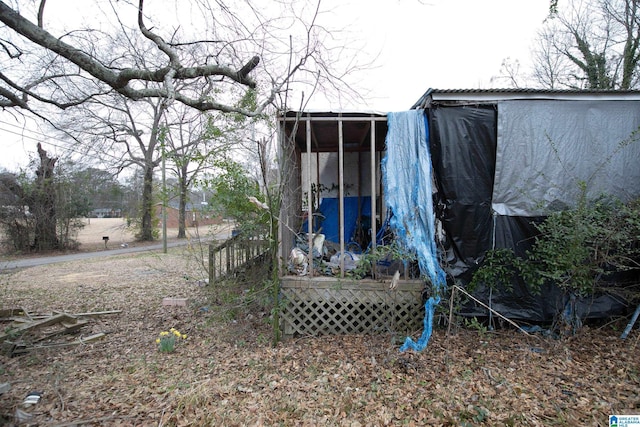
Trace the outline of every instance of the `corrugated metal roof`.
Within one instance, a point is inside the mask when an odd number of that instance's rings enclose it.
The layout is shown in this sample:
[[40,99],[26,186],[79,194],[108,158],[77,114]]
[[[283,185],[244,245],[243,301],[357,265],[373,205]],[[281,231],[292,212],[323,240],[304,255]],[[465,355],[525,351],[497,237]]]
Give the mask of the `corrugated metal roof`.
[[524,88],[494,88],[492,89],[429,89],[433,93],[511,93],[534,94],[539,94],[543,93],[550,94],[626,94],[640,94],[640,90],[609,90],[587,89],[580,90],[564,89],[546,89]]
[[386,113],[375,111],[335,111],[313,110],[296,111],[292,110],[288,110],[281,115],[284,120],[289,121],[294,120],[296,117],[300,120],[304,120],[310,117],[315,119],[319,118],[330,119],[369,119],[372,117],[386,117]]
[[640,100],[640,90],[586,90],[554,89],[512,88],[499,88],[495,89],[430,89],[426,91],[418,101],[414,104],[412,108],[423,108],[433,102],[439,102],[466,103],[471,102],[488,103],[506,100],[526,99],[529,100],[535,99],[554,100]]

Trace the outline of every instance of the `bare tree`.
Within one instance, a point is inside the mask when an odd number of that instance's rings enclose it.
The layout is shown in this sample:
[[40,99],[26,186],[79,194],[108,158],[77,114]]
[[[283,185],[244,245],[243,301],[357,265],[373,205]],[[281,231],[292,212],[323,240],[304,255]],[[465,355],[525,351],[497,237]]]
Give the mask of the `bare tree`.
[[575,0],[563,2],[552,2],[551,7],[552,14],[538,37],[538,47],[534,54],[535,64],[534,77],[543,87],[582,89],[615,89],[626,90],[636,87],[638,83],[638,62],[640,58],[640,0]]
[[[253,2],[229,0],[229,6],[222,1],[212,2],[197,0],[155,4],[146,8],[143,0],[110,1],[90,5],[95,16],[92,21],[72,27],[72,21],[60,10],[45,11],[45,0],[40,0],[37,10],[30,10],[16,0],[14,6],[9,6],[9,0],[1,0],[0,5],[0,20],[5,26],[0,41],[0,55],[4,65],[0,75],[0,106],[18,108],[42,113],[47,105],[65,109],[113,92],[132,100],[151,99],[179,102],[197,110],[231,112],[253,117],[262,114],[297,74],[299,82],[307,80],[333,82],[357,66],[350,61],[342,71],[335,71],[335,54],[326,44],[330,38],[329,30],[316,24],[320,5],[309,8],[305,0],[299,0],[293,4],[302,3],[298,11],[288,2],[268,2],[269,7]],[[155,57],[153,63],[137,61],[141,55]],[[250,94],[257,102],[249,104],[242,101]],[[183,90],[175,89],[182,82]],[[84,7],[88,2],[77,3]]]
[[570,60],[565,56],[557,54],[554,47],[558,43],[555,39],[557,34],[548,27],[541,30],[538,35],[537,45],[533,52],[533,61],[534,65],[532,73],[532,80],[539,86],[551,89],[560,89],[565,88],[564,82],[571,81],[572,69]]
[[622,73],[620,79],[620,89],[628,89],[636,86],[638,81],[638,63],[640,59],[640,1],[636,0],[602,0],[602,6],[605,14],[610,16],[615,26],[620,27],[622,36],[619,42],[623,45],[621,63]]
[[502,61],[499,75],[491,78],[491,82],[503,82],[505,83],[500,83],[502,88],[502,86],[507,87],[520,88],[520,63],[517,59],[513,59],[508,57]]
[[64,117],[58,124],[58,129],[64,129],[64,135],[75,142],[69,146],[77,152],[82,151],[85,158],[100,161],[116,176],[122,170],[135,168],[142,171],[142,190],[139,211],[139,231],[137,238],[143,241],[154,240],[154,172],[162,160],[163,119],[167,106],[164,100],[149,98],[134,102],[116,93],[107,95],[68,110]]
[[[183,64],[179,52],[180,46],[167,41],[146,27],[143,0],[138,3],[137,17],[138,31],[158,50],[166,55],[166,62],[154,68],[138,68],[119,52],[113,52],[114,57],[109,57],[111,52],[99,52],[97,40],[88,30],[78,37],[70,33],[58,38],[43,28],[43,15],[45,0],[41,0],[37,25],[22,16],[17,8],[11,8],[4,2],[0,2],[0,20],[10,29],[22,37],[20,41],[28,41],[43,49],[27,50],[11,40],[3,40],[4,53],[10,58],[18,60],[27,53],[49,51],[57,56],[51,62],[51,68],[55,72],[33,77],[30,81],[20,82],[4,74],[0,76],[5,84],[0,92],[4,98],[0,106],[15,106],[30,109],[29,103],[31,99],[65,108],[83,103],[91,97],[113,91],[132,99],[153,98],[174,99],[201,110],[211,110],[236,111],[245,114],[256,114],[260,111],[245,111],[211,99],[212,91],[206,92],[197,97],[176,93],[173,87],[175,81],[212,78],[226,79],[248,88],[256,88],[256,83],[249,75],[261,61],[259,56],[250,57],[242,66],[235,68],[218,64],[194,64],[190,66]],[[62,97],[54,89],[69,83],[60,84],[61,79],[90,79],[96,83],[94,92],[79,96],[65,92]],[[152,85],[138,86],[139,81]],[[72,39],[70,44],[62,39]],[[83,47],[83,41],[89,45]]]
[[[140,127],[149,124],[138,120],[127,100],[123,102],[122,112],[129,122],[120,122],[121,127],[115,131],[113,142],[124,145],[127,156],[125,161],[138,165],[143,171],[143,187],[140,210],[140,226],[137,238],[142,241],[149,241],[154,240],[154,227],[153,220],[155,211],[153,194],[154,170],[161,163],[162,153],[160,149],[161,129],[160,125],[165,106],[162,101],[145,100],[151,120],[150,125],[144,130]],[[105,123],[109,126],[113,123]]]
[[167,157],[172,163],[171,167],[178,181],[179,216],[178,221],[178,238],[186,238],[186,208],[190,192],[202,171],[208,167],[210,159],[220,153],[226,152],[236,142],[230,135],[237,130],[238,124],[229,123],[228,117],[222,114],[205,114],[199,113],[195,114],[187,108],[174,106],[165,113],[166,136],[165,140]]
[[236,141],[228,138],[229,129],[237,129],[239,125],[224,114],[202,113],[178,104],[168,105],[162,100],[146,99],[139,101],[132,101],[113,93],[108,99],[102,97],[100,103],[95,100],[68,110],[64,121],[58,124],[58,129],[64,129],[64,135],[77,142],[70,147],[76,151],[83,149],[84,157],[99,161],[114,174],[133,167],[141,170],[142,182],[138,215],[139,231],[137,238],[144,241],[154,240],[156,203],[158,199],[155,173],[163,161],[178,179],[179,209],[180,214],[179,237],[186,238],[186,208],[189,192],[202,169],[208,165],[208,159],[217,153],[228,149]]

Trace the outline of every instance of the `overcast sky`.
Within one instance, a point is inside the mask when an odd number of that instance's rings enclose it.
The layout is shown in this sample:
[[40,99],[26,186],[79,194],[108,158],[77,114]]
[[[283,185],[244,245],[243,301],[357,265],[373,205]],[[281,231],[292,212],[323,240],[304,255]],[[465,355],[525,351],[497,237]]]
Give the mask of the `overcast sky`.
[[[505,86],[490,80],[499,74],[502,61],[508,57],[519,60],[524,68],[528,66],[533,40],[548,12],[548,0],[323,0],[323,8],[335,10],[330,19],[344,20],[344,26],[351,33],[346,36],[360,44],[370,58],[377,57],[377,67],[369,69],[356,77],[368,103],[361,105],[341,105],[335,102],[330,103],[320,98],[311,102],[309,109],[341,109],[386,112],[408,110],[428,88],[445,89],[494,88]],[[29,152],[33,153],[40,135],[32,133],[23,138],[12,134],[22,131],[11,124],[15,122],[7,112],[0,112],[0,133],[2,147],[0,166],[12,170],[26,166]],[[334,26],[339,27],[343,24],[337,21]]]
[[519,59],[522,69],[529,64],[534,39],[548,13],[549,0],[386,0],[382,1],[350,0],[330,0],[329,3],[349,4],[343,7],[349,11],[346,15],[356,17],[353,26],[359,29],[370,53],[380,52],[379,68],[363,74],[363,80],[375,96],[370,102],[371,109],[385,112],[409,109],[428,88],[445,89],[495,88],[504,86],[490,79],[499,75],[501,63],[506,58]]

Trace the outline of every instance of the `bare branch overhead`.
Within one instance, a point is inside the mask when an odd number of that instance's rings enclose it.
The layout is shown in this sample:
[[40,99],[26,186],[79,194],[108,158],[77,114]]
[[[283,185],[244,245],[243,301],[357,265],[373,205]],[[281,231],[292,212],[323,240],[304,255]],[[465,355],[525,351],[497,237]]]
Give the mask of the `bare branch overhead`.
[[[42,9],[38,15],[38,26],[0,0],[0,21],[22,38],[27,39],[36,45],[63,58],[100,82],[128,98],[135,100],[146,98],[174,98],[187,105],[202,110],[213,110],[232,111],[251,116],[261,113],[260,109],[250,110],[239,108],[216,101],[207,96],[200,97],[193,94],[174,96],[167,77],[174,81],[186,81],[200,78],[217,77],[229,80],[249,89],[255,89],[258,83],[248,75],[256,68],[260,61],[260,57],[255,55],[246,60],[243,66],[238,69],[218,64],[195,64],[187,66],[182,64],[178,50],[145,26],[143,16],[143,0],[139,0],[138,25],[142,34],[156,45],[159,51],[165,54],[168,60],[163,66],[144,68],[131,67],[121,68],[101,62],[93,53],[80,46],[69,43],[45,30],[42,23]],[[39,85],[32,85],[31,92],[27,88],[27,84],[16,84],[11,87],[4,86],[0,92],[0,106],[30,108],[29,99],[34,98]],[[64,108],[76,104],[73,99],[61,100],[56,98],[55,94],[46,95],[40,94],[38,100]],[[147,83],[156,83],[150,88]],[[79,100],[86,99],[86,95]]]
[[0,0],[0,60],[3,64],[0,86],[0,107],[31,111],[45,117],[50,106],[63,110],[110,93],[117,93],[131,100],[150,98],[179,103],[201,111],[217,111],[234,113],[257,118],[270,106],[288,98],[291,92],[322,90],[327,97],[357,99],[358,95],[352,88],[357,78],[349,85],[344,78],[364,68],[360,65],[358,48],[331,36],[337,32],[322,22],[321,0],[294,0],[290,2],[272,2],[268,0],[229,2],[224,1],[187,0],[146,3],[142,0],[79,1],[63,12],[56,4],[43,0],[26,4],[17,0]]

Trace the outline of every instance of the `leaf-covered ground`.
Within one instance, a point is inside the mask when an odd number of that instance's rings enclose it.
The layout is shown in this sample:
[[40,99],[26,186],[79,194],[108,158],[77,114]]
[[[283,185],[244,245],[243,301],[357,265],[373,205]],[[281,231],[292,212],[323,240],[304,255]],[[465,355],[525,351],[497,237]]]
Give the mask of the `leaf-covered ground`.
[[[234,295],[249,294],[248,290],[201,286],[199,268],[183,251],[173,250],[168,254],[141,254],[35,267],[0,275],[0,308],[23,308],[34,314],[61,311],[74,313],[122,309],[120,314],[98,316],[79,332],[85,336],[105,331],[106,337],[95,343],[37,350],[12,358],[0,355],[0,383],[11,383],[11,390],[0,396],[0,422],[12,424],[17,409],[33,417],[22,425],[195,426],[327,425],[332,426],[432,425],[457,426],[595,426],[608,425],[608,414],[640,414],[640,332],[637,325],[625,342],[619,338],[621,323],[583,329],[577,336],[559,340],[526,336],[509,329],[491,333],[454,327],[448,336],[446,330],[436,329],[426,351],[401,353],[397,342],[389,336],[294,337],[272,347],[269,315],[256,305],[238,305]],[[159,353],[155,341],[160,332],[173,327],[188,336],[173,353]],[[162,307],[162,297],[189,297],[188,307]],[[32,391],[43,392],[40,403],[24,409],[24,397]]]

